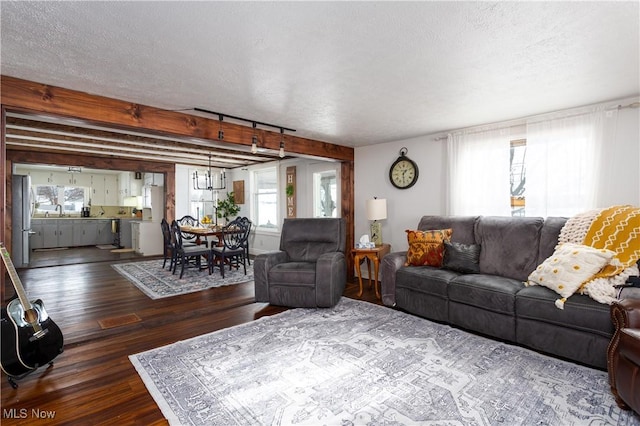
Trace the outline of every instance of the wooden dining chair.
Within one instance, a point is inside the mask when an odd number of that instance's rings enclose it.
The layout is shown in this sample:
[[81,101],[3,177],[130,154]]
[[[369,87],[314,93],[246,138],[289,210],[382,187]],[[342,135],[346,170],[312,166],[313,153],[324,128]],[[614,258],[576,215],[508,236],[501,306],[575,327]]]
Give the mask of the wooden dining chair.
[[174,239],[171,233],[171,229],[169,224],[164,217],[161,222],[161,228],[163,236],[163,242],[164,246],[163,251],[163,270],[166,266],[166,262],[169,258],[170,261],[169,270],[173,270],[176,254]]
[[245,249],[245,253],[246,259],[248,264],[251,265],[251,263],[249,255],[249,240],[252,224],[252,223],[247,217],[243,217],[237,216],[236,220],[240,221],[247,225],[248,228],[247,237],[244,244]]
[[214,246],[211,250],[213,257],[213,267],[219,267],[221,272],[222,278],[224,278],[224,270],[227,263],[231,271],[232,266],[238,268],[242,264],[244,268],[244,274],[246,275],[247,258],[245,244],[249,233],[250,227],[243,221],[236,219],[228,224],[223,228],[221,237],[222,241],[222,246]]
[[203,257],[207,259],[207,268],[210,275],[213,269],[212,254],[211,250],[203,244],[199,245],[185,246],[183,245],[182,234],[179,224],[174,220],[171,225],[172,232],[174,237],[176,257],[174,263],[172,273],[175,274],[179,262],[181,268],[180,277],[182,279],[185,267],[196,267],[202,270],[202,266],[201,262]]
[[[197,235],[193,234],[186,231],[181,231],[182,239],[184,247],[195,245],[198,243],[196,243]],[[181,226],[189,226],[194,227],[198,226],[199,221],[190,215],[186,215],[176,221]],[[203,244],[208,247],[208,241],[205,235]]]

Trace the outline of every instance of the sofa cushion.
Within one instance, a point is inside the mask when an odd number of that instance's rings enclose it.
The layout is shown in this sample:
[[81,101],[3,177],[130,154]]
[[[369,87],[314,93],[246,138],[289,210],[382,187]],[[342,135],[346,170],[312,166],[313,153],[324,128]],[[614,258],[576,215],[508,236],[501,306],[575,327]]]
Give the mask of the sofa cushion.
[[316,262],[289,262],[275,265],[274,267],[269,270],[268,275],[270,285],[289,285],[289,284],[297,286],[303,285],[315,286],[316,278]]
[[528,277],[528,285],[540,285],[549,288],[564,298],[568,297],[575,293],[581,285],[592,277],[614,257],[615,253],[609,250],[592,248],[588,246],[570,243],[566,243],[559,246],[552,255],[536,268]]
[[481,246],[475,244],[466,244],[455,242],[444,241],[444,248],[445,248],[442,268],[451,270],[462,273],[479,273],[479,258]]
[[610,309],[609,305],[599,303],[585,295],[576,294],[567,300],[563,310],[557,308],[554,302],[557,298],[557,294],[548,288],[537,286],[523,288],[516,294],[516,313],[519,318],[540,321],[562,327],[566,327],[582,331],[599,334],[604,337],[610,338],[614,331],[614,327],[610,318]]
[[451,239],[452,229],[440,229],[438,230],[428,230],[424,231],[416,230],[406,230],[409,247],[407,253],[407,260],[404,266],[431,266],[440,267],[442,263],[444,251],[443,241]]
[[477,216],[423,216],[418,225],[418,230],[443,229],[452,229],[451,241],[460,242],[466,244],[475,244],[474,228],[475,224],[479,217]]
[[536,268],[538,256],[540,232],[544,222],[542,218],[524,217],[491,217],[487,216],[479,219],[476,223],[475,228],[476,242],[482,246],[480,257],[480,271],[485,274],[494,275],[525,281],[530,273]]
[[286,252],[291,262],[315,262],[322,254],[339,251],[344,253],[346,245],[345,235],[346,235],[344,218],[298,218],[296,219],[285,219],[282,228],[282,232],[280,242],[280,250]]
[[515,299],[517,292],[524,288],[523,282],[513,279],[499,276],[482,274],[471,274],[467,275],[460,275],[449,282],[448,288],[450,301],[462,303],[498,313],[514,315],[515,309]]
[[537,264],[541,264],[546,259],[553,254],[558,243],[559,234],[567,220],[565,217],[549,217],[544,220],[543,226],[540,232],[540,239]]
[[421,267],[407,266],[399,269],[396,274],[396,289],[401,288],[406,288],[426,294],[438,296],[447,299],[448,290],[447,286],[450,281],[460,275],[452,271],[426,266]]

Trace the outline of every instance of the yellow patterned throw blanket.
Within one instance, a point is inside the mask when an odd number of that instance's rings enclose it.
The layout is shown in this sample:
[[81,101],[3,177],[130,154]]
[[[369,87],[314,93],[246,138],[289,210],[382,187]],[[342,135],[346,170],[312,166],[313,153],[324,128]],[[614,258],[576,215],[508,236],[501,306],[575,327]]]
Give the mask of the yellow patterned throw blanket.
[[636,263],[640,257],[640,209],[626,204],[587,212],[579,214],[567,220],[559,235],[559,243],[554,254],[536,269],[529,277],[526,285],[544,285],[556,291],[562,298],[556,300],[556,306],[562,310],[567,297],[576,292],[587,295],[601,303],[611,304],[616,298],[615,286],[625,283],[630,275],[640,275]]

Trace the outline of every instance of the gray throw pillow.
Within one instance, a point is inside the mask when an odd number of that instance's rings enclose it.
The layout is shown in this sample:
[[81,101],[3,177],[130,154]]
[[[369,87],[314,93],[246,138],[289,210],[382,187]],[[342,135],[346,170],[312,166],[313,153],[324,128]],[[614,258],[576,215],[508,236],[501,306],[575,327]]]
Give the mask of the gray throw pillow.
[[479,273],[479,259],[481,246],[474,244],[469,245],[455,242],[444,241],[444,251],[443,268],[463,273]]

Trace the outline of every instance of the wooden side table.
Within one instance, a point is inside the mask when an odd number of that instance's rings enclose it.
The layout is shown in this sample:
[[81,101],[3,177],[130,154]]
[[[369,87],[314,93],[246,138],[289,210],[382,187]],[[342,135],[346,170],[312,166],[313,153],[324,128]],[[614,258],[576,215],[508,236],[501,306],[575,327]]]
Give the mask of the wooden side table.
[[374,285],[376,296],[381,299],[378,283],[379,262],[384,256],[390,252],[390,244],[383,244],[370,249],[356,248],[352,249],[352,254],[354,257],[355,268],[357,272],[359,280],[359,289],[358,298],[363,294],[363,285],[361,271],[361,263],[367,260],[369,283],[369,287],[371,287],[371,263],[373,261],[375,278]]

